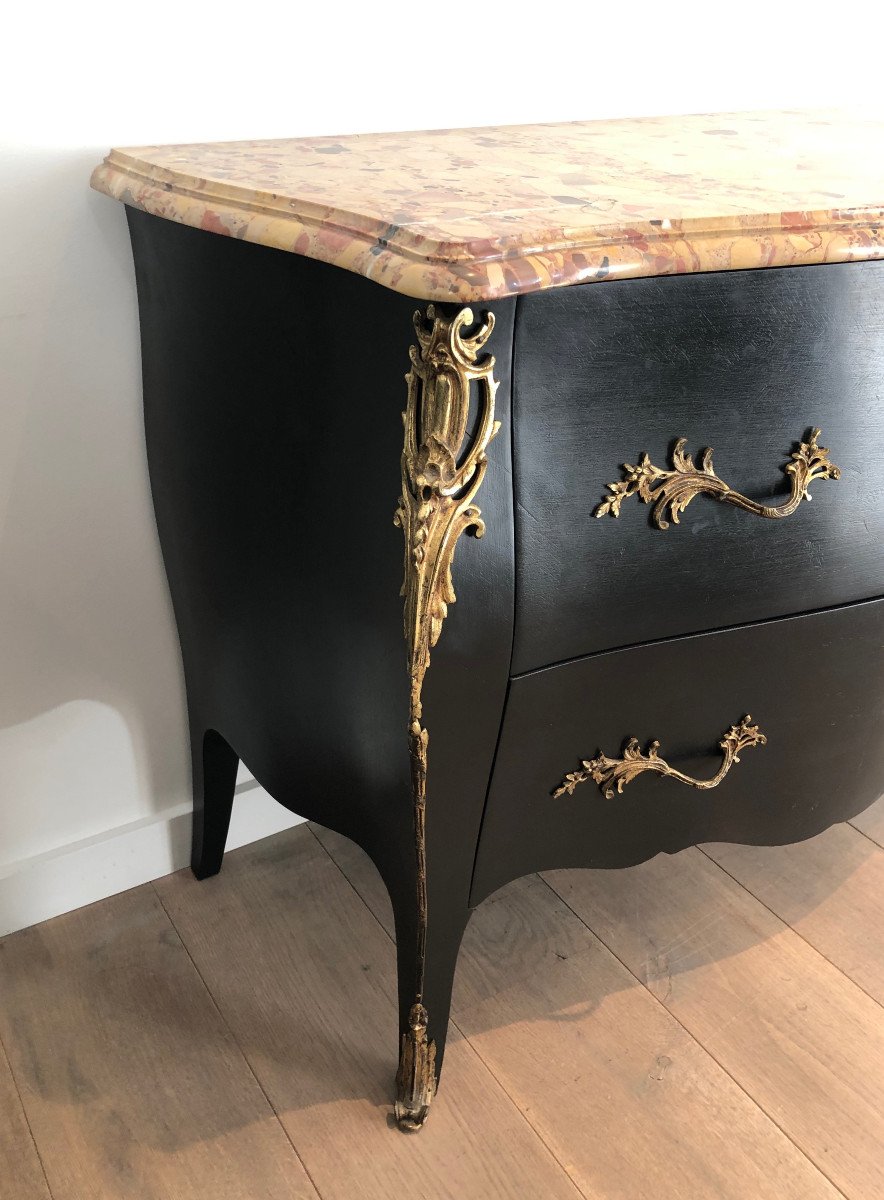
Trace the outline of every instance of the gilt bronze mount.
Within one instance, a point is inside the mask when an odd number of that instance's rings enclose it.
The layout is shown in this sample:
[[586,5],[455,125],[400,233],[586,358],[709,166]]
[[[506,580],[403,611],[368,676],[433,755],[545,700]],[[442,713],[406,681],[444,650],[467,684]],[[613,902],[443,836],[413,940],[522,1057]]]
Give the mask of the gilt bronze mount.
[[[473,503],[487,469],[486,448],[500,428],[493,415],[497,382],[493,379],[494,357],[481,354],[494,328],[494,313],[487,313],[473,333],[468,332],[475,322],[471,308],[463,308],[449,318],[431,305],[413,315],[417,344],[410,348],[411,367],[406,376],[407,400],[403,417],[405,433],[401,462],[402,490],[394,520],[404,533],[404,624],[410,680],[409,738],[416,859],[418,919],[418,977],[415,999],[402,1040],[395,1111],[400,1128],[412,1132],[424,1124],[435,1089],[435,1045],[427,1036],[428,1014],[422,1002],[428,910],[425,830],[428,733],[422,722],[422,688],[432,649],[438,641],[449,605],[456,601],[452,578],[452,563],[457,541],[465,531],[481,538],[485,528],[479,508]],[[472,383],[478,387],[478,414],[473,432],[468,431]]]
[[746,748],[766,744],[767,739],[751,721],[751,716],[747,714],[738,725],[734,725],[723,735],[719,745],[723,752],[722,764],[715,776],[708,780],[698,780],[672,767],[658,753],[660,743],[656,740],[649,742],[647,753],[643,755],[638,738],[628,738],[621,758],[610,758],[600,751],[596,758],[582,761],[581,769],[567,774],[559,787],[552,793],[554,798],[572,794],[578,785],[591,779],[596,783],[607,799],[613,799],[615,794],[622,794],[625,785],[644,772],[653,771],[698,789],[707,790],[718,786],[728,773],[732,765],[739,762],[739,752]]
[[829,451],[817,444],[821,430],[814,427],[807,442],[802,442],[782,470],[791,478],[790,498],[778,507],[761,504],[731,489],[713,470],[711,447],[702,452],[699,468],[695,466],[692,456],[684,451],[688,439],[678,438],[672,453],[672,469],[667,471],[654,466],[646,452],[642,454],[637,465],[623,463],[623,479],[606,485],[611,493],[595,510],[595,517],[607,515],[619,518],[622,502],[634,494],[645,503],[653,503],[652,519],[660,530],[669,528],[669,520],[678,525],[680,515],[696,495],[705,494],[759,516],[774,519],[787,517],[795,512],[802,500],[811,498],[808,487],[816,479],[840,479],[840,469],[829,461]]

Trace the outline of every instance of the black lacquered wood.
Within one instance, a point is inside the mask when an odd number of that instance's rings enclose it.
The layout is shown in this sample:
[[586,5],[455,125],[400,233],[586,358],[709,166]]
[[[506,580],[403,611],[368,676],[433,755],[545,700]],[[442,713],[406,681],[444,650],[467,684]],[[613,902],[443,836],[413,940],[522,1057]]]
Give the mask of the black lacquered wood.
[[[518,600],[514,669],[517,673],[606,648],[805,611],[880,595],[884,586],[884,262],[645,279],[535,294],[520,299],[515,345],[516,385],[514,398]],[[668,468],[673,439],[684,435],[692,452],[712,445],[716,472],[728,485],[756,500],[778,504],[790,491],[782,466],[810,426],[817,426],[843,477],[814,484],[812,501],[784,520],[763,519],[700,495],[666,532],[650,525],[650,508],[631,497],[617,519],[592,515],[625,461],[634,464],[644,450],[660,468]]]
[[[400,485],[406,381],[416,302],[319,262],[187,228],[129,209],[141,315],[147,449],[158,526],[182,648],[195,761],[194,869],[202,876],[219,868],[233,790],[229,745],[280,804],[353,838],[372,856],[390,891],[396,917],[402,1023],[414,999],[418,910],[408,743],[408,678],[402,620],[403,536],[392,522]],[[424,684],[424,722],[430,733],[427,834],[429,915],[425,999],[441,1065],[453,972],[461,934],[468,919],[471,872],[506,686],[512,639],[513,532],[509,416],[513,303],[492,306],[498,322],[488,349],[497,356],[497,414],[506,431],[490,444],[487,478],[477,499],[488,527],[484,538],[461,537],[455,556],[457,603],[452,606]]]
[[[486,536],[460,538],[454,557],[455,591],[423,687],[423,723],[429,733],[426,824],[427,924],[423,998],[441,1066],[457,951],[473,905],[509,878],[543,867],[624,864],[705,839],[779,842],[807,836],[869,804],[884,783],[882,607],[874,604],[609,653],[509,680],[511,672],[599,648],[853,599],[882,588],[880,459],[884,370],[881,348],[882,263],[859,266],[652,280],[559,291],[473,309],[494,311],[499,436],[488,447],[488,472],[478,495]],[[419,984],[417,860],[408,749],[408,679],[402,621],[403,532],[394,526],[414,302],[331,266],[129,211],[141,311],[147,449],[157,520],[182,648],[194,761],[194,869],[201,878],[220,868],[239,757],[282,805],[355,839],[374,860],[391,895],[396,923],[401,1031]],[[844,478],[815,487],[815,500],[786,521],[770,523],[698,498],[677,530],[651,530],[647,511],[632,500],[617,523],[590,516],[620,462],[646,448],[660,465],[675,434],[715,446],[718,473],[753,496],[768,495],[795,437],[818,423]],[[609,802],[590,783],[555,801],[549,794],[582,757],[618,752],[626,735],[661,739],[663,753],[685,771],[713,775],[720,733],[749,710],[769,736],[769,746],[747,751],[717,791],[702,793],[658,777],[642,777]]]
[[[475,904],[507,881],[535,870],[566,867],[621,867],[707,840],[777,845],[801,840],[859,812],[880,796],[884,777],[884,601],[872,601],[837,610],[603,654],[522,676],[511,684],[503,731],[478,852],[473,898]],[[627,737],[638,737],[644,752],[650,739],[659,739],[661,756],[687,774],[710,779],[722,761],[717,744],[723,732],[749,713],[768,737],[767,745],[746,749],[716,790],[702,791],[652,773],[642,774],[609,800],[592,781],[581,783],[571,796],[551,797],[565,775],[599,753],[618,758]]]

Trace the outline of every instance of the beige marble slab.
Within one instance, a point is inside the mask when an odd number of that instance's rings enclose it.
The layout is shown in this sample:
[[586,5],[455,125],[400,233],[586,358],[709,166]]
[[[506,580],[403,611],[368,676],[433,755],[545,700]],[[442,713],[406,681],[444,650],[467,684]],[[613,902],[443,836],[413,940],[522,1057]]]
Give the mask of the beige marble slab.
[[136,148],[113,150],[92,175],[92,187],[133,206],[180,223],[334,263],[409,296],[440,301],[487,300],[560,286],[632,277],[884,258],[884,114],[821,110],[724,114]]

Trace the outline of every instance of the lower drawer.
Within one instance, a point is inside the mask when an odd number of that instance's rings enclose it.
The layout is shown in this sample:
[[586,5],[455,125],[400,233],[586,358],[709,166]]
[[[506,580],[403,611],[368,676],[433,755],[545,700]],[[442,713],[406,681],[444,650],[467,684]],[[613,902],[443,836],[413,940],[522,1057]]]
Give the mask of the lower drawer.
[[[884,601],[877,600],[814,614],[609,652],[521,676],[512,681],[479,844],[472,898],[475,904],[509,880],[537,870],[567,867],[620,867],[710,840],[775,845],[801,840],[864,809],[884,791]],[[767,742],[740,749],[735,762],[721,737],[749,713]],[[716,787],[700,791],[666,769],[700,780],[713,780],[723,767],[728,768]],[[624,753],[628,738],[638,738],[642,759]],[[652,740],[660,741],[653,769],[646,765]],[[604,777],[602,787],[589,773]],[[602,754],[611,762],[593,763]]]

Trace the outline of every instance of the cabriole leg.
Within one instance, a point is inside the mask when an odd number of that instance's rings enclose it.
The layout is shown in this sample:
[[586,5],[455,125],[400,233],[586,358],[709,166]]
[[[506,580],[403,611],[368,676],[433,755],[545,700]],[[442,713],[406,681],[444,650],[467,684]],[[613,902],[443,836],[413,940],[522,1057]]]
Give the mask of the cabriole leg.
[[430,1104],[438,1088],[445,1049],[453,984],[460,944],[471,911],[451,911],[436,903],[433,907],[433,919],[428,923],[423,959],[418,960],[413,919],[410,915],[401,920],[397,914],[397,953],[399,973],[400,1057],[396,1081],[395,1116],[400,1129],[407,1132],[417,1131],[426,1120]]
[[221,867],[231,816],[239,758],[222,736],[212,729],[204,730],[198,727],[192,731],[191,744],[193,779],[193,821],[191,867],[196,878],[201,880],[218,873]]
[[[418,1130],[426,1120],[440,1069],[458,947],[469,914],[462,909],[453,913],[435,907],[435,897],[446,889],[428,887],[427,793],[429,732],[424,723],[422,690],[432,648],[437,644],[448,609],[455,599],[451,568],[458,539],[466,531],[480,538],[486,529],[475,500],[487,468],[486,448],[500,427],[494,419],[495,392],[494,358],[483,351],[495,325],[493,313],[485,314],[473,332],[474,316],[468,307],[448,315],[431,305],[413,315],[417,344],[411,347],[401,466],[402,490],[394,520],[404,533],[404,625],[410,679],[409,744],[411,767],[416,888],[409,903],[417,910],[411,945],[403,944],[400,920],[400,979],[414,977],[413,989],[405,993],[395,1113],[401,1129]],[[475,431],[468,436],[471,386],[476,388],[478,403]]]

